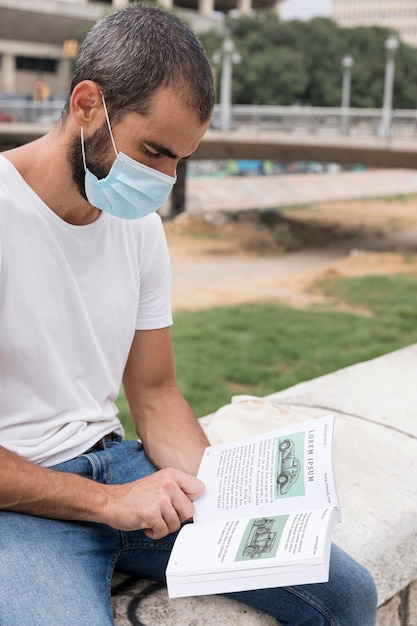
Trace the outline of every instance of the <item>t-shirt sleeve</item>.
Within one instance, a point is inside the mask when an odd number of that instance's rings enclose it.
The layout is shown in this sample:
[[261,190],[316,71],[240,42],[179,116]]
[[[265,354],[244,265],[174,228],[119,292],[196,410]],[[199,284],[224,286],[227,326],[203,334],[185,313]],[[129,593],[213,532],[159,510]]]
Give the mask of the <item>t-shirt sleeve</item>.
[[142,219],[146,220],[140,252],[140,287],[139,302],[136,321],[136,330],[149,330],[167,327],[173,324],[171,305],[171,268],[168,247],[164,230],[160,216],[156,213]]

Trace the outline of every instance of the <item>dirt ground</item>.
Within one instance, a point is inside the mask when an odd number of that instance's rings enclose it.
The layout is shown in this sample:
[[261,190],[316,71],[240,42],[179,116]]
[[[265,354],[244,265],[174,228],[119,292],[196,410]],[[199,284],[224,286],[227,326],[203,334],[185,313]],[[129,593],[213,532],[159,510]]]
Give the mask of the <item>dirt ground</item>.
[[417,196],[402,196],[375,200],[332,202],[284,210],[280,212],[243,212],[239,214],[216,213],[199,217],[186,214],[164,222],[172,261],[173,275],[173,310],[195,310],[214,306],[266,300],[276,300],[298,308],[318,303],[334,307],[338,303],[328,302],[314,286],[318,279],[327,276],[357,276],[367,274],[386,274],[405,273],[417,275]]

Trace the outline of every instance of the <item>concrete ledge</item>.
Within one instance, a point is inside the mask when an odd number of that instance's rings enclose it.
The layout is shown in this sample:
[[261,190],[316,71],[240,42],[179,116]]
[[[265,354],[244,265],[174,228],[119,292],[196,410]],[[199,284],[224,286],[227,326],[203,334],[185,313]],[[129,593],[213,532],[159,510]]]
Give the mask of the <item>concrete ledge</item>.
[[415,374],[417,366],[417,344],[375,359],[349,367],[269,396],[273,402],[290,405],[314,414],[330,411],[337,414],[335,438],[335,470],[338,488],[342,503],[343,523],[337,527],[334,537],[335,542],[365,564],[372,573],[377,583],[380,605],[391,598],[417,579],[417,527],[415,523],[417,496],[416,472],[417,468],[417,388]]
[[[417,497],[417,383],[417,344],[300,384],[267,397],[277,410],[278,419],[276,427],[317,417],[330,412],[337,414],[334,443],[336,480],[341,501],[343,518],[334,535],[335,542],[366,566],[371,571],[377,585],[379,597],[378,626],[417,626],[417,527],[415,520]],[[148,623],[157,626],[185,624],[207,626],[215,623],[268,626],[276,621],[231,601],[216,596],[168,600],[165,588],[146,581],[116,580],[116,594],[113,599],[117,626],[128,624]],[[201,420],[212,441],[247,435],[249,427],[251,432],[263,432],[275,426],[262,420],[247,425],[244,421],[232,423],[237,415],[230,404]]]
[[164,585],[149,581],[138,581],[130,577],[125,577],[117,574],[114,578],[112,597],[115,622],[117,626],[178,626],[205,626],[216,624],[216,626],[277,626],[276,620],[230,599],[217,596],[205,596],[173,599],[169,599]]

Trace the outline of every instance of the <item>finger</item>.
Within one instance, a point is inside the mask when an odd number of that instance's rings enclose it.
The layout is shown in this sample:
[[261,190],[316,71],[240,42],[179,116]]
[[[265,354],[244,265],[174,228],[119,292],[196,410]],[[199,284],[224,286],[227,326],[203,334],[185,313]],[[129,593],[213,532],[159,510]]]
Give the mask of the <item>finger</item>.
[[203,493],[205,489],[205,484],[201,480],[194,476],[189,475],[182,472],[178,480],[178,484],[183,492],[187,495],[188,498],[192,501],[199,497]]
[[159,539],[171,533],[178,531],[181,525],[182,515],[188,515],[193,508],[192,504],[186,495],[176,485],[176,490],[177,494],[170,494],[170,497],[161,498],[159,502],[158,512],[152,522],[146,530],[146,535],[154,539]]
[[166,468],[161,470],[153,476],[164,476],[168,482],[164,483],[167,488],[174,485],[179,486],[181,490],[185,493],[190,500],[193,500],[203,493],[205,486],[203,482],[195,476],[186,473],[176,469]]
[[164,537],[171,532],[163,517],[161,516],[160,520],[152,525],[152,527],[144,529],[145,534],[150,538],[156,540],[160,539]]
[[144,530],[145,534],[152,539],[156,540],[161,539],[167,535],[174,532],[178,531],[181,525],[180,519],[177,513],[175,512],[166,515],[166,518],[162,517],[160,523],[154,525],[152,528],[148,528]]
[[167,535],[168,534],[170,534],[168,532],[160,534],[151,529],[145,529],[144,531],[145,535],[149,537],[150,539],[157,540],[161,539]]
[[179,491],[173,498],[172,503],[175,510],[178,518],[181,523],[192,518],[195,510],[192,502],[189,498],[189,496],[182,491]]
[[152,527],[145,530],[145,534],[151,538],[155,539],[159,539],[171,533],[176,532],[180,529],[182,522],[189,520],[193,517],[194,511],[194,506],[186,494],[177,487],[176,493],[172,494],[171,500],[168,500],[161,504],[160,517]]

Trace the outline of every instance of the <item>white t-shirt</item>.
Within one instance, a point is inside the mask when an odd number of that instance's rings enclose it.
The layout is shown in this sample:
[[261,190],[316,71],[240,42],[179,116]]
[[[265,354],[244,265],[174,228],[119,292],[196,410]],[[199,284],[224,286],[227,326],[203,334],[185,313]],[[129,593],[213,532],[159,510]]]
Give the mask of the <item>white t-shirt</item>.
[[0,154],[0,444],[37,464],[48,466],[73,458],[86,450],[104,435],[113,431],[122,432],[115,404],[135,329],[154,329],[166,327],[172,323],[170,299],[170,266],[165,236],[160,217],[156,214],[137,220],[123,220],[103,212],[93,224],[74,226],[63,221],[37,196],[7,159]]

